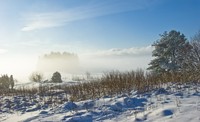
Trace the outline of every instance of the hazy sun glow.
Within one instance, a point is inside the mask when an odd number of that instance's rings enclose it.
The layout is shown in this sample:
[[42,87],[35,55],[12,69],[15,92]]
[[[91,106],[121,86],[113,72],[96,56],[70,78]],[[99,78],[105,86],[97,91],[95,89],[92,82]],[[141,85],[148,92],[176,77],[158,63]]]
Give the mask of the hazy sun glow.
[[14,57],[6,58],[1,59],[1,63],[0,68],[1,66],[0,70],[1,74],[5,74],[12,75],[10,74],[14,75],[14,77],[18,80],[22,82],[27,82],[28,78],[28,76],[29,76],[31,72],[35,71],[35,68],[37,59],[35,59],[32,57],[18,57],[12,56]]

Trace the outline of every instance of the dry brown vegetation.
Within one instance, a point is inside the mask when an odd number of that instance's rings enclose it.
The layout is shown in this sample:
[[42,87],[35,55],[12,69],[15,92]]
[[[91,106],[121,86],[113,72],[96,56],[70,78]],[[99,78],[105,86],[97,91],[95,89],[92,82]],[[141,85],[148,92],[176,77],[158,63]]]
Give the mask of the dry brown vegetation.
[[191,83],[195,83],[195,84],[199,83],[200,76],[198,73],[190,72],[167,73],[157,74],[149,72],[146,72],[140,69],[139,70],[127,72],[111,71],[113,72],[105,73],[101,78],[97,79],[93,79],[92,81],[84,82],[72,85],[58,85],[54,86],[46,85],[44,84],[46,83],[40,84],[39,88],[28,88],[24,87],[17,89],[10,90],[0,89],[0,96],[25,96],[30,98],[28,99],[33,99],[34,101],[34,95],[36,95],[40,96],[41,101],[51,104],[56,103],[62,103],[69,100],[72,101],[77,101],[89,99],[94,99],[103,97],[108,96],[112,96],[122,94],[130,95],[128,94],[133,90],[137,91],[138,94],[146,92],[160,88],[164,86],[167,87],[167,85],[172,84],[176,84],[177,86],[181,84]]
[[71,95],[71,99],[76,101],[88,99],[93,99],[102,97],[107,96],[112,96],[122,94],[127,94],[127,95],[133,90],[137,91],[138,94],[151,91],[160,88],[164,86],[167,87],[167,85],[173,84],[177,84],[177,86],[181,84],[192,83],[200,83],[199,81],[200,77],[197,73],[189,72],[169,73],[158,74],[150,73],[146,73],[142,70],[136,70],[138,71],[124,72],[114,71],[103,75],[102,78],[92,81],[84,83],[81,83],[77,85],[71,86],[68,87],[69,93]]

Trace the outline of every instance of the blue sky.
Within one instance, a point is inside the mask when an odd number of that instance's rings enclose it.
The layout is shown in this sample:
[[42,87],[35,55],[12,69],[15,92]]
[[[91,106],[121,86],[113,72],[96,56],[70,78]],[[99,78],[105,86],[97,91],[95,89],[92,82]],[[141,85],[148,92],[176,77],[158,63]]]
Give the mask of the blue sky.
[[32,43],[41,41],[71,46],[79,49],[70,49],[69,51],[81,52],[86,49],[99,49],[122,48],[139,47],[151,45],[160,36],[157,36],[165,31],[170,31],[172,28],[182,32],[189,38],[200,29],[200,19],[199,15],[200,7],[200,0],[122,0],[106,0],[102,1],[96,0],[45,0],[20,0],[16,1],[10,0],[0,0],[0,13],[1,21],[0,25],[1,27],[0,32],[2,33],[1,40],[4,43],[9,43],[9,45],[13,43]]
[[[34,66],[29,67],[27,62],[36,62],[38,56],[51,51],[65,51],[77,53],[79,55],[89,56],[91,57],[95,55],[121,55],[119,56],[127,55],[135,59],[139,56],[146,57],[139,59],[144,61],[139,65],[140,61],[135,61],[137,66],[147,65],[150,60],[147,56],[150,56],[152,49],[150,45],[159,38],[159,34],[161,34],[165,31],[169,31],[173,29],[177,30],[185,34],[188,39],[196,33],[200,28],[200,18],[199,14],[200,10],[200,0],[0,0],[0,55],[3,60],[1,64],[2,69],[0,71],[3,73],[10,71],[7,66],[12,61],[20,62],[18,64],[26,62],[29,69],[32,69]],[[19,67],[16,67],[13,63],[13,67],[18,71]]]

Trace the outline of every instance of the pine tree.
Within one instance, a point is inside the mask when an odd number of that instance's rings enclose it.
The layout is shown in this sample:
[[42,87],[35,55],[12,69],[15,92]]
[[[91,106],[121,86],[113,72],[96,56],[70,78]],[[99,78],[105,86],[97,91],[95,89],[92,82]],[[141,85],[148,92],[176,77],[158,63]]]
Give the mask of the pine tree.
[[155,47],[154,51],[152,52],[152,56],[155,57],[150,63],[150,67],[147,69],[158,73],[167,72],[174,72],[178,71],[183,70],[187,67],[187,61],[184,59],[189,55],[189,51],[191,48],[191,46],[187,41],[184,34],[181,34],[181,33],[174,30],[173,30],[169,32],[170,33],[164,32],[161,36],[160,34],[161,38],[152,45],[153,46]]
[[61,83],[62,82],[61,75],[59,72],[54,72],[56,73],[53,73],[52,79],[51,77],[52,82],[57,83]]
[[14,82],[13,75],[11,75],[9,80],[10,82],[11,89],[13,89],[14,85]]
[[10,84],[8,75],[2,75],[0,78],[0,88],[3,89],[9,89]]

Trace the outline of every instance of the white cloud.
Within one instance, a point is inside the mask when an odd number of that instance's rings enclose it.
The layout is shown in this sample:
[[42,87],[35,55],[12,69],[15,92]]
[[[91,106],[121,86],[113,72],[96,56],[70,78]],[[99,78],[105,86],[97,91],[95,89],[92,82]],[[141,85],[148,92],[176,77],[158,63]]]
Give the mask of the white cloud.
[[22,28],[22,31],[29,31],[38,29],[43,28],[51,27],[58,26],[56,23],[51,23],[47,21],[46,22],[43,20],[39,20],[41,21],[35,21],[34,23],[34,21],[30,23]]
[[124,48],[114,48],[112,49],[99,51],[91,53],[86,54],[84,55],[98,56],[102,57],[109,56],[109,57],[116,56],[147,56],[151,55],[152,51],[153,51],[153,47],[151,46],[148,46],[144,47],[140,47]]
[[106,71],[117,70],[122,71],[133,70],[139,68],[145,69],[148,67],[148,63],[149,63],[151,59],[151,55],[153,48],[152,46],[147,46],[145,47],[141,47],[123,48],[118,48],[106,50],[99,51],[85,54],[79,55],[80,57],[80,62],[83,70],[85,71],[96,72],[98,73]]
[[146,8],[155,3],[156,0],[128,0],[124,1],[120,0],[110,1],[112,0],[104,1],[99,1],[95,0],[85,5],[63,11],[52,12],[40,13],[28,13],[27,12],[28,16],[25,16],[25,23],[26,23],[22,29],[20,30],[24,31],[28,31],[42,29],[47,28],[60,26],[64,25],[69,22],[96,17],[101,16],[117,13],[129,11],[132,11]]

